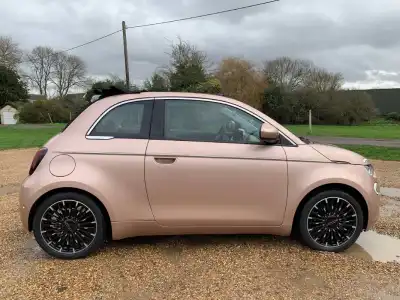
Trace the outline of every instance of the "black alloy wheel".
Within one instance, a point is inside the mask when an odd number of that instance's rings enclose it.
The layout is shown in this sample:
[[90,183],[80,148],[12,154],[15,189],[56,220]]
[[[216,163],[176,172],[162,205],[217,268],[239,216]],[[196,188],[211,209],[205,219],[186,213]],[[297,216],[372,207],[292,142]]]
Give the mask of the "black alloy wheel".
[[300,220],[300,235],[304,243],[311,248],[324,251],[339,252],[343,251],[351,246],[358,238],[363,228],[363,213],[360,204],[350,195],[341,191],[326,191],[318,194],[311,198],[305,205],[301,213]]
[[76,193],[68,192],[53,195],[42,202],[39,206],[34,217],[33,224],[33,229],[36,240],[43,250],[54,257],[68,259],[72,259],[84,257],[99,248],[104,241],[104,219],[100,209],[92,199],[84,195]]

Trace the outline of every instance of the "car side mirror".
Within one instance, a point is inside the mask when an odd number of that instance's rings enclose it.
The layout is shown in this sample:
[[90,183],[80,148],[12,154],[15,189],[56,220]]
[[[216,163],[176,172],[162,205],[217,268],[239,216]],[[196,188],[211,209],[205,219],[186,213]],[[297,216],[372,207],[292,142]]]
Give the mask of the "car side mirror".
[[263,123],[260,129],[260,139],[265,142],[269,144],[274,144],[278,143],[279,139],[279,132],[276,128],[271,125],[267,123]]

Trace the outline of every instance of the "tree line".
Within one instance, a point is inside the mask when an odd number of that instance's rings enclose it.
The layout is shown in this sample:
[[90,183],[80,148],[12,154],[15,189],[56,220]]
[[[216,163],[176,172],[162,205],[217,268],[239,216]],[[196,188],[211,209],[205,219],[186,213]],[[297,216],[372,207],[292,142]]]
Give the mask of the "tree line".
[[177,44],[172,44],[169,64],[155,73],[145,83],[146,89],[152,91],[176,91],[199,92],[224,95],[246,103],[262,111],[279,122],[286,124],[303,124],[308,122],[309,110],[312,110],[313,122],[317,124],[343,124],[347,125],[358,124],[370,120],[377,114],[373,101],[367,93],[359,91],[346,91],[342,90],[344,79],[341,73],[332,72],[317,66],[312,61],[282,57],[264,61],[262,67],[242,58],[232,57],[223,58],[216,66],[211,66],[206,53],[187,42],[179,40]]
[[[49,93],[49,85],[54,88],[57,97],[62,97],[68,94],[71,89],[75,87],[81,87],[87,84],[87,72],[86,65],[80,57],[57,51],[50,47],[38,46],[27,52],[23,52],[15,42],[9,37],[3,37],[0,37],[0,65],[4,68],[18,73],[19,76],[25,85],[38,90],[40,94],[47,98]],[[24,68],[20,68],[23,63]]]
[[[143,88],[150,91],[176,91],[221,94],[241,101],[261,110],[276,120],[285,124],[296,123],[306,123],[308,119],[308,111],[313,110],[313,122],[323,124],[357,124],[371,119],[375,113],[375,107],[369,95],[364,92],[341,90],[344,80],[342,74],[328,71],[317,66],[312,61],[283,57],[264,61],[263,65],[257,65],[243,58],[227,57],[216,63],[211,62],[207,54],[188,42],[178,39],[176,43],[171,43],[168,64],[157,68],[150,78],[146,79],[142,87],[131,85],[128,89],[135,90]],[[21,122],[48,122],[51,115],[53,122],[65,122],[79,113],[90,99],[95,89],[116,85],[121,88],[126,88],[124,80],[117,77],[111,77],[107,80],[91,82],[88,78],[86,66],[83,60],[76,56],[56,51],[49,47],[39,46],[24,54],[9,37],[0,37],[0,106],[6,102],[26,101],[28,86],[37,89],[43,96],[43,101],[21,104],[19,117]],[[88,86],[85,99],[69,97],[72,88]],[[49,96],[49,87],[57,92],[53,98]],[[14,85],[12,94],[3,86]],[[25,68],[22,72],[19,66],[23,63]]]

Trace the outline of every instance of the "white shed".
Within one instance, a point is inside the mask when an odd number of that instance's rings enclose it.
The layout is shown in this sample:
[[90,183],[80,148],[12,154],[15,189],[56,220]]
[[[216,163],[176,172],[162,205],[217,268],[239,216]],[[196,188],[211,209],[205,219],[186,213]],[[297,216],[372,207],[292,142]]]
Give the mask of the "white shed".
[[6,125],[16,124],[17,122],[16,118],[15,120],[15,115],[16,115],[18,111],[13,107],[9,105],[7,105],[0,109],[1,124]]

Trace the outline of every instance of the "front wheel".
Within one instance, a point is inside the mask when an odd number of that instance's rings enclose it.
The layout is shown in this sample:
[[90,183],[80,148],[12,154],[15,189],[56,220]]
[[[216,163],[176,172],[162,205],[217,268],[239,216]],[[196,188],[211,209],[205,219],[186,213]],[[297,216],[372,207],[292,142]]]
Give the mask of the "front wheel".
[[66,192],[52,195],[40,204],[34,216],[33,223],[33,230],[35,238],[42,249],[50,255],[58,258],[67,259],[74,259],[84,257],[101,247],[104,242],[104,235],[105,225],[104,218],[101,211],[95,202],[89,197],[85,195],[73,192]]
[[300,236],[304,244],[315,250],[334,252],[340,252],[345,250],[355,243],[363,228],[364,221],[362,208],[358,202],[350,195],[342,191],[334,190],[322,192],[314,196],[306,203],[301,212],[299,226]]

